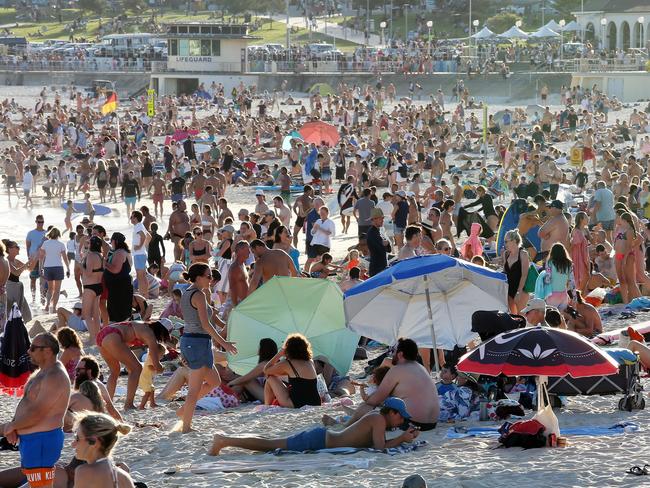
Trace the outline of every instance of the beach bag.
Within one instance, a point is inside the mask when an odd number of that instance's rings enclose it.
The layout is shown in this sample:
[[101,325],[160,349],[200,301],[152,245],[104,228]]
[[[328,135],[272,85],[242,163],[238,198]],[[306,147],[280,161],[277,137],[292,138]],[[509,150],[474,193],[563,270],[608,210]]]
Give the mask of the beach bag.
[[539,273],[536,266],[532,263],[530,263],[527,278],[524,287],[523,291],[527,293],[531,293],[535,291],[536,284]]
[[537,392],[538,406],[538,412],[533,416],[533,420],[536,420],[544,425],[546,435],[555,434],[556,438],[560,436],[559,422],[551,407],[549,395],[547,389],[546,382],[540,382],[541,384]]
[[545,447],[547,443],[547,437],[545,434],[545,427],[542,423],[535,419],[520,421],[514,423],[506,422],[499,430],[500,434],[499,443],[506,447],[522,447],[525,449]]

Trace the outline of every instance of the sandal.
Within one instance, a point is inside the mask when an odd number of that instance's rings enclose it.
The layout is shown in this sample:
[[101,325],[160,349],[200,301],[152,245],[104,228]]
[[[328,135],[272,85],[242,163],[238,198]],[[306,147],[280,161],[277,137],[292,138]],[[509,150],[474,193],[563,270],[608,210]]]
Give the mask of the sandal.
[[628,474],[632,474],[637,476],[648,475],[649,473],[648,469],[647,469],[650,465],[646,464],[642,468],[638,466],[634,466],[630,468],[627,472]]

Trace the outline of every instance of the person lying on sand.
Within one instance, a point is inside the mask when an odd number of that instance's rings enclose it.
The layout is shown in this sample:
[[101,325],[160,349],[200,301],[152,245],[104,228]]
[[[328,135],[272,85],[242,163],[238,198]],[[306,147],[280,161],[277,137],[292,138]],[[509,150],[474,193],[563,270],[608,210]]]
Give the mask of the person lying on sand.
[[340,447],[381,449],[399,446],[402,442],[409,442],[418,437],[419,431],[413,426],[396,438],[389,440],[385,439],[385,432],[402,426],[410,417],[403,400],[395,397],[389,397],[384,402],[379,412],[368,414],[340,432],[332,432],[323,427],[318,427],[295,434],[287,438],[268,439],[257,437],[231,437],[215,433],[209,455],[218,456],[224,447],[235,447],[257,451],[268,451],[276,449],[284,449],[295,451],[317,450]]

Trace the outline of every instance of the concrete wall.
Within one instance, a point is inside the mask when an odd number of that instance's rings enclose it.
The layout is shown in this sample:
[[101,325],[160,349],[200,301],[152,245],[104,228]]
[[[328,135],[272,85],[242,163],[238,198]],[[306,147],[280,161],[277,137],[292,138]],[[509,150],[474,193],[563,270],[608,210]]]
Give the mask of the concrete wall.
[[595,85],[599,89],[604,91],[610,97],[616,96],[620,100],[624,102],[636,102],[642,100],[646,100],[650,98],[650,73],[644,72],[636,72],[632,73],[577,73],[572,76],[572,85],[578,85],[587,87],[591,87]]

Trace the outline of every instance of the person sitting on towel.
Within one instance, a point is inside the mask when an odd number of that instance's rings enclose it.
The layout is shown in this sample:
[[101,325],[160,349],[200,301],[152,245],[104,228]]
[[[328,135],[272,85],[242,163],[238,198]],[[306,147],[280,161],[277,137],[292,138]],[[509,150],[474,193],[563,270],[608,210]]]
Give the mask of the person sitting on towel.
[[284,449],[298,452],[342,447],[353,448],[371,448],[380,449],[396,447],[405,442],[409,442],[418,437],[419,431],[412,425],[398,437],[386,441],[385,432],[399,427],[405,424],[410,418],[404,401],[396,397],[389,397],[384,402],[378,413],[369,413],[342,431],[338,432],[329,431],[323,426],[300,432],[287,438],[279,438],[271,439],[256,437],[232,437],[219,434],[214,434],[213,443],[208,455],[218,456],[224,447],[235,447],[257,451],[269,451],[277,449]]

